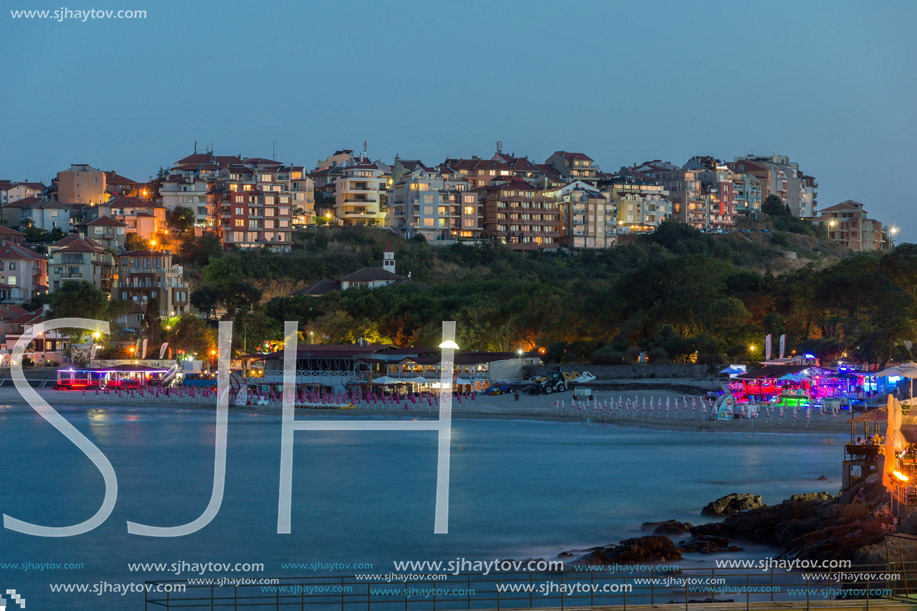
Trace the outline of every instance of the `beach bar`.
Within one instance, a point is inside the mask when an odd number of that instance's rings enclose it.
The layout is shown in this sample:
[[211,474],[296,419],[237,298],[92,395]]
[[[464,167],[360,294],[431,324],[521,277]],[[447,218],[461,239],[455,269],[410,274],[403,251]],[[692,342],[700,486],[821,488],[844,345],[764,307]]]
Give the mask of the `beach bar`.
[[58,390],[66,390],[77,391],[101,389],[136,389],[159,383],[171,370],[141,365],[122,365],[113,367],[99,368],[62,368],[57,370],[57,382],[54,388]]
[[791,408],[805,408],[830,404],[840,408],[848,408],[852,402],[864,399],[869,390],[869,374],[845,368],[835,370],[804,364],[802,365],[768,365],[733,377],[729,387],[738,403],[768,403]]

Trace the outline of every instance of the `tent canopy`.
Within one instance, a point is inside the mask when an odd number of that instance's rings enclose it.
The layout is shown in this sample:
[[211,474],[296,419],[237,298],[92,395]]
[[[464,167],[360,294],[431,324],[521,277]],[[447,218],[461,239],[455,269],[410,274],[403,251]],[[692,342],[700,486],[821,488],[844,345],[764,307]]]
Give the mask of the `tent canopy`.
[[877,377],[883,377],[896,376],[913,379],[917,378],[917,363],[912,362],[908,362],[882,370],[874,374]]

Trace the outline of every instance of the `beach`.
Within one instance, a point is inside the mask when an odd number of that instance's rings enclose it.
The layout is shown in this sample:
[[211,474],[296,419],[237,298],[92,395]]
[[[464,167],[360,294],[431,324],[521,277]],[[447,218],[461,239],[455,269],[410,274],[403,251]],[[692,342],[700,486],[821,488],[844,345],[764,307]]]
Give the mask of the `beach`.
[[[699,397],[696,403],[691,396],[669,390],[596,390],[593,396],[602,409],[594,409],[592,401],[587,408],[578,400],[574,407],[572,392],[534,396],[521,393],[517,402],[512,394],[494,396],[477,394],[473,400],[453,398],[452,417],[456,419],[525,419],[598,424],[602,423],[654,429],[709,432],[814,433],[840,434],[850,432],[850,412],[844,410],[836,418],[817,409],[810,411],[810,419],[806,420],[806,410],[800,408],[794,421],[792,409],[786,409],[781,420],[778,409],[772,410],[769,417],[762,408],[760,417],[754,419],[710,420],[707,416],[711,408],[703,406]],[[102,394],[35,389],[51,406],[67,409],[104,409],[111,405],[123,409],[184,411],[189,410],[212,410],[216,406],[214,397],[156,397],[148,395],[144,398]],[[367,408],[362,406],[350,409],[296,408],[297,418],[436,418],[438,405],[434,399],[432,407],[426,403],[377,404]],[[229,406],[232,412],[250,414],[281,414],[279,401],[268,405]],[[29,407],[26,402],[13,386],[0,387],[0,406]],[[609,409],[604,405],[619,402],[637,404],[639,409]],[[642,408],[644,402],[654,404],[653,411]]]

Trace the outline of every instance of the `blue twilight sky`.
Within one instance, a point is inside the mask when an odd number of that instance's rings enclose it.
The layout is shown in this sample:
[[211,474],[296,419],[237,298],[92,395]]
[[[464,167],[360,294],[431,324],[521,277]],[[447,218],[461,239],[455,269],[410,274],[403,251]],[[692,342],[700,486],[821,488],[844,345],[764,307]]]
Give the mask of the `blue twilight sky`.
[[[359,149],[367,139],[371,157],[389,160],[396,154],[433,163],[449,156],[491,155],[499,139],[506,150],[542,161],[557,148],[586,152],[605,170],[654,158],[682,163],[695,153],[729,159],[738,154],[785,152],[819,180],[819,208],[850,198],[865,202],[872,216],[901,227],[904,240],[917,241],[914,179],[917,108],[916,2],[669,2],[457,0],[450,2],[369,2],[77,0],[4,0],[0,20],[1,125],[0,178],[46,180],[72,162],[87,163],[141,180],[193,150],[193,142],[214,143],[216,153],[270,157],[275,140],[278,159],[310,166],[339,147]],[[146,9],[146,20],[92,20],[87,23],[13,19],[8,9]]]

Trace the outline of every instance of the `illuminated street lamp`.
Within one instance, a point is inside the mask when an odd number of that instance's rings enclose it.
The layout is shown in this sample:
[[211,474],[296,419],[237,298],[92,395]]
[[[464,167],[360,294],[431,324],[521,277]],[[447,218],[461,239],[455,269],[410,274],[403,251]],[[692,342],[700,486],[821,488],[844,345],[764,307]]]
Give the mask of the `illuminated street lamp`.
[[455,341],[451,340],[446,340],[439,345],[439,348],[444,349],[450,349],[457,350],[460,348]]

